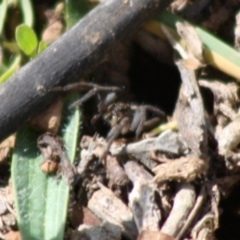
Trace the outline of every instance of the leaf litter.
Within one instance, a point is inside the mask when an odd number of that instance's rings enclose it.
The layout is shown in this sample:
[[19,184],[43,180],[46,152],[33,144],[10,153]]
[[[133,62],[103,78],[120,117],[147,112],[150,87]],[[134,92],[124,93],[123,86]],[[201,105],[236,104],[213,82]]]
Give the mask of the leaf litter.
[[[104,105],[108,98],[107,94],[97,93],[97,99],[103,105],[98,105],[92,114],[88,114],[83,102],[83,135],[100,118],[108,123],[109,132],[116,133],[110,144],[106,134],[99,134],[92,130],[92,136],[85,135],[81,136],[80,145],[80,155],[75,167],[70,164],[65,154],[64,143],[60,136],[56,135],[61,116],[58,111],[54,114],[40,116],[32,121],[36,128],[53,133],[44,133],[38,141],[44,160],[42,166],[47,173],[67,176],[69,184],[73,185],[69,206],[70,212],[73,205],[77,203],[79,216],[78,220],[71,218],[69,212],[69,226],[65,232],[68,239],[132,239],[200,239],[216,239],[215,232],[219,225],[220,210],[219,205],[220,200],[229,196],[231,190],[240,180],[239,176],[240,158],[239,146],[240,140],[240,126],[238,84],[234,82],[226,81],[226,77],[216,79],[215,75],[222,76],[219,72],[208,72],[208,67],[204,62],[204,53],[202,45],[194,29],[186,22],[177,24],[177,28],[180,38],[184,41],[187,48],[172,57],[171,43],[165,41],[161,42],[145,30],[140,30],[133,39],[125,42],[114,51],[110,53],[103,64],[94,72],[96,80],[101,87],[106,83],[110,86],[126,86],[121,97],[110,104]],[[177,130],[171,127],[156,136],[151,135],[152,126],[147,130],[141,121],[135,131],[122,131],[124,127],[129,130],[126,122],[134,123],[135,117],[140,111],[142,103],[136,102],[130,87],[131,83],[128,74],[134,44],[136,44],[158,61],[173,64],[173,58],[180,73],[182,81],[173,114],[155,125],[177,122]],[[13,200],[8,195],[8,186],[0,190],[1,200],[1,234],[17,230]],[[62,31],[62,11],[57,12],[47,12],[48,18],[48,26],[44,33],[44,40],[50,43],[60,36]],[[217,24],[211,16],[202,23],[219,33],[221,27],[228,22],[229,8],[225,11],[219,5],[219,1],[213,1],[214,16],[219,16],[224,13]],[[191,20],[191,12],[198,11],[199,6],[196,2],[184,1],[175,1],[171,8]],[[131,107],[131,112],[122,116],[118,126],[122,126],[120,133],[112,131],[117,128],[110,123],[117,118],[112,115],[113,104],[118,105],[124,103],[126,108]],[[207,112],[201,92],[202,88],[210,90],[213,95],[213,112]],[[239,15],[236,15],[235,47],[239,49]],[[148,113],[141,118],[150,121],[156,114]],[[166,59],[158,57],[167,47]],[[203,1],[202,10],[210,5],[209,1]],[[50,128],[39,126],[43,121]],[[116,115],[122,114],[123,106]],[[55,35],[51,37],[51,31],[56,31]],[[143,38],[148,40],[148,44],[144,44]],[[90,122],[90,115],[94,115],[94,119]],[[183,51],[185,56],[179,57]],[[54,124],[50,123],[54,117]],[[9,155],[9,151],[3,155]],[[8,220],[9,215],[12,220]]]

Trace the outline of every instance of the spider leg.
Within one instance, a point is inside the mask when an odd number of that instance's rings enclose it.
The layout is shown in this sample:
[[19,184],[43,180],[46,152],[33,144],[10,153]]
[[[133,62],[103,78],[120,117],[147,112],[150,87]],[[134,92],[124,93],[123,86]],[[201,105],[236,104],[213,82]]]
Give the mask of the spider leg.
[[75,102],[69,107],[70,109],[80,105],[92,97],[97,93],[104,92],[120,92],[121,90],[121,88],[117,87],[100,86],[96,84],[89,83],[83,82],[79,82],[81,83],[77,83],[71,84],[62,88],[62,91],[68,91],[72,89],[79,90],[86,90],[92,88],[89,92],[85,94],[82,98]]
[[[138,108],[135,113],[134,116],[130,129],[130,130],[135,132],[136,134],[136,138],[138,138],[142,132],[144,130],[147,128],[156,124],[160,121],[160,118],[158,117],[166,117],[165,113],[158,108],[150,105],[143,105],[139,107]],[[147,111],[150,111],[154,113],[159,116],[149,120],[147,120]]]
[[135,112],[133,118],[130,128],[131,131],[136,131],[137,128],[139,124],[142,113],[141,108],[140,110],[140,106]]
[[91,120],[91,124],[94,125],[98,122],[96,121],[100,121],[99,120],[102,116],[102,114],[100,113],[95,115],[94,115],[92,119]]
[[71,109],[80,105],[84,102],[91,98],[92,97],[96,94],[96,90],[95,88],[91,90],[83,96],[83,97],[76,101],[68,107],[70,108],[68,109]]
[[140,106],[136,111],[134,115],[133,120],[131,125],[130,130],[135,132],[136,134],[136,138],[138,138],[143,130],[144,126],[144,124],[146,121],[146,108],[144,106]]
[[143,131],[145,131],[151,129],[159,123],[161,119],[159,117],[155,117],[151,119],[146,121],[145,122],[143,127]]
[[154,113],[160,117],[162,117],[166,118],[166,114],[160,109],[156,107],[149,105],[145,105],[141,106],[143,107],[148,111],[150,111]]
[[121,133],[121,126],[118,124],[113,127],[112,128],[108,134],[106,138],[107,142],[107,146],[106,149],[102,155],[100,159],[100,161],[104,163],[105,165],[106,163],[106,159],[110,148],[113,142]]
[[96,89],[96,92],[99,91],[113,92],[117,92],[122,91],[122,89],[118,87],[112,86],[100,86],[100,85],[87,82],[86,82],[82,80],[82,81],[74,83],[69,84],[65,86],[60,86],[56,87],[51,91],[68,91],[72,90],[77,91],[83,91],[93,88],[91,89]]
[[153,117],[152,119],[145,121],[143,128],[143,130],[146,130],[152,128],[157,124],[159,124],[161,120],[166,120],[166,114],[160,109],[156,107],[149,105],[145,105],[143,106],[147,112],[148,111],[149,111],[155,114],[156,116],[157,114],[157,117]]
[[69,85],[56,87],[52,90],[55,91],[68,91],[72,90],[77,91],[82,91],[87,90],[93,88],[94,88],[94,84],[85,82],[84,81],[80,81],[80,82],[68,84]]
[[120,134],[124,134],[128,132],[129,131],[130,123],[130,122],[128,117],[126,117],[122,119],[119,124],[115,125],[110,131],[107,136],[107,138],[106,138],[108,142],[106,151],[110,151],[109,150],[114,140],[117,139]]

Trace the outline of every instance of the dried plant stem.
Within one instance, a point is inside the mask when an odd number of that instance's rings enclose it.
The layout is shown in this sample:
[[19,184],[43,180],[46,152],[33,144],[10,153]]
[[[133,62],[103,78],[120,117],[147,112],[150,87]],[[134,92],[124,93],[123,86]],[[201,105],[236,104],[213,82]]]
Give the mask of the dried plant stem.
[[205,189],[203,185],[200,192],[198,196],[194,207],[190,213],[185,223],[185,224],[176,237],[176,240],[180,240],[181,238],[185,233],[186,232],[193,221],[198,213],[199,213],[199,210],[201,207],[205,198]]
[[174,201],[173,207],[168,218],[167,219],[162,228],[161,231],[162,232],[171,236],[176,237],[177,235],[184,225],[189,213],[194,206],[196,195],[195,190],[192,184],[182,183],[181,182],[178,186],[178,190],[175,196]]

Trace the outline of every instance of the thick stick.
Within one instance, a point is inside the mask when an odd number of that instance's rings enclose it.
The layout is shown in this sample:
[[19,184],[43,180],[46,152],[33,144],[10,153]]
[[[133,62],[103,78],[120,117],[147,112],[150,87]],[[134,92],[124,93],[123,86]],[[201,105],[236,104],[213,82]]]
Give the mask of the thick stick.
[[165,8],[172,0],[106,0],[100,4],[47,49],[38,57],[19,70],[13,77],[0,87],[0,141],[9,135],[14,132],[28,120],[45,108],[58,96],[58,93],[51,91],[54,87],[67,84],[78,81],[81,77],[92,69],[101,62],[107,52],[117,46],[119,42],[134,32],[145,22],[152,16]]

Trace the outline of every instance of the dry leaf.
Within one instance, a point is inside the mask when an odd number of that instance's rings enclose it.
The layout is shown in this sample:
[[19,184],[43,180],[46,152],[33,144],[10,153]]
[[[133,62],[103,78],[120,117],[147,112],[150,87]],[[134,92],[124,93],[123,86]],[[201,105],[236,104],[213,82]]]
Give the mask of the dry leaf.
[[0,148],[0,162],[5,162],[3,161],[7,160],[10,155],[11,149],[15,146],[16,134],[14,134],[10,136],[2,142],[1,141]]
[[63,30],[63,26],[62,22],[58,21],[55,22],[49,26],[47,28],[44,32],[42,36],[42,40],[46,42],[48,44],[50,44],[57,40],[62,34]]
[[61,99],[59,99],[56,101],[45,110],[35,117],[30,121],[31,126],[35,128],[36,130],[41,131],[48,132],[57,133],[58,130],[60,125],[62,116],[62,112],[63,104]]
[[167,163],[161,164],[155,168],[153,170],[156,175],[153,180],[155,182],[159,183],[169,181],[180,181],[189,182],[193,181],[199,176],[206,173],[208,169],[208,164],[206,161],[196,157],[183,157],[179,159],[177,159]]
[[62,34],[64,29],[62,21],[62,13],[64,9],[64,5],[63,3],[59,3],[56,8],[55,10],[47,10],[45,13],[46,16],[48,21],[48,25],[44,32],[43,31],[42,40],[46,42],[48,43],[46,44],[50,44],[57,40]]
[[13,148],[15,145],[16,134],[14,134],[10,136],[4,140],[4,141],[0,143],[0,148],[5,148],[10,147],[8,148]]

